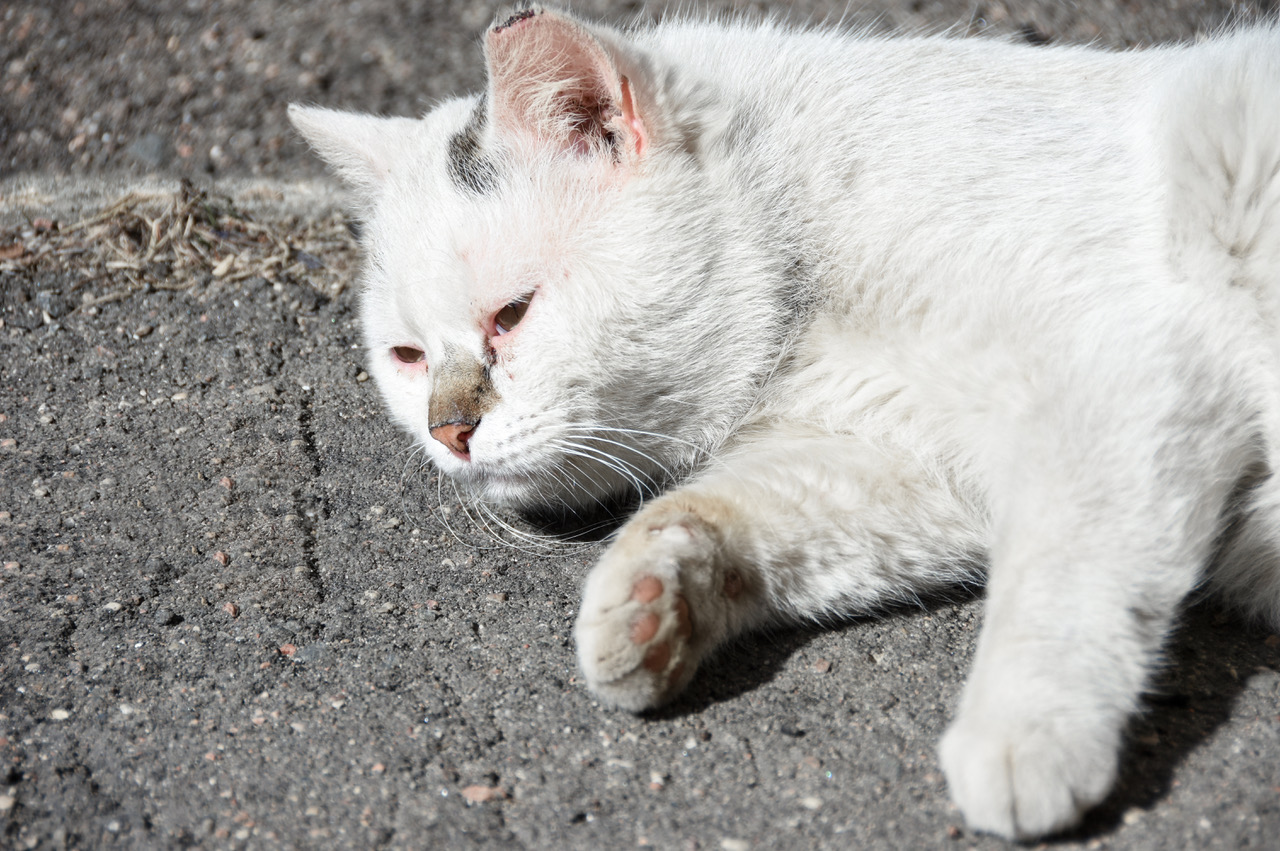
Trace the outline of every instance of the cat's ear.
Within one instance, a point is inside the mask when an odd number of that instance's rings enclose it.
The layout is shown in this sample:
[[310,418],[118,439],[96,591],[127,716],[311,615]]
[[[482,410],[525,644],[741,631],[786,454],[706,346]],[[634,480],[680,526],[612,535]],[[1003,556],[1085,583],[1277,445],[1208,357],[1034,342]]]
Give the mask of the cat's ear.
[[648,101],[637,63],[623,52],[606,32],[593,30],[563,15],[526,5],[500,16],[487,33],[485,49],[489,80],[491,113],[497,133],[516,133],[562,150],[610,157],[619,164],[635,163],[647,150],[652,130],[646,115]]
[[367,197],[377,195],[391,176],[398,163],[405,161],[405,151],[419,124],[417,120],[405,118],[387,118],[364,114],[291,104],[288,109],[289,119],[310,145],[338,176],[353,189]]

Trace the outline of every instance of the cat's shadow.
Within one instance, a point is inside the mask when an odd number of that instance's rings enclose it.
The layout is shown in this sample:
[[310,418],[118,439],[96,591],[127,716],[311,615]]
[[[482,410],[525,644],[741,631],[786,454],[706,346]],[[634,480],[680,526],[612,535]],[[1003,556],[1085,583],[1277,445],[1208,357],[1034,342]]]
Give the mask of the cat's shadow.
[[645,713],[646,718],[671,719],[697,714],[716,704],[725,702],[755,691],[773,681],[789,659],[823,634],[904,618],[917,617],[937,606],[962,602],[977,596],[973,592],[957,589],[952,593],[931,601],[925,599],[923,609],[919,606],[892,607],[873,615],[833,617],[823,623],[808,625],[778,625],[750,633],[718,651],[705,665],[684,692],[670,704]]
[[645,717],[657,720],[671,720],[701,713],[710,707],[758,690],[773,680],[789,659],[824,632],[847,625],[850,621],[843,621],[828,627],[772,627],[753,633],[718,651],[679,697],[669,704],[646,712]]
[[1211,601],[1186,609],[1179,627],[1166,648],[1166,665],[1156,677],[1143,703],[1143,711],[1131,721],[1121,757],[1120,776],[1109,798],[1089,813],[1078,828],[1056,839],[1077,842],[1112,833],[1132,810],[1147,810],[1166,797],[1173,785],[1175,771],[1191,752],[1231,718],[1235,705],[1254,674],[1267,670],[1280,671],[1280,648],[1266,642],[1267,631],[1246,625]]
[[[1079,827],[1050,840],[1054,843],[1087,841],[1115,832],[1130,811],[1149,809],[1169,794],[1176,770],[1191,752],[1228,721],[1252,674],[1265,670],[1280,670],[1280,646],[1267,645],[1265,631],[1250,627],[1210,602],[1187,608],[1165,651],[1166,662],[1145,697],[1142,710],[1131,722],[1122,752],[1120,777],[1108,799],[1088,813]],[[821,634],[831,629],[857,629],[867,618],[850,618],[822,627],[775,628],[746,637],[717,654],[713,665],[670,705],[645,714],[655,720],[669,720],[698,714],[712,706],[755,691],[773,681],[788,660]],[[919,615],[919,608],[890,612],[875,619]]]
[[623,525],[640,508],[637,500],[626,498],[616,498],[601,502],[588,510],[576,511],[550,507],[542,508],[536,507],[515,511],[520,520],[539,535],[567,543],[603,542]]

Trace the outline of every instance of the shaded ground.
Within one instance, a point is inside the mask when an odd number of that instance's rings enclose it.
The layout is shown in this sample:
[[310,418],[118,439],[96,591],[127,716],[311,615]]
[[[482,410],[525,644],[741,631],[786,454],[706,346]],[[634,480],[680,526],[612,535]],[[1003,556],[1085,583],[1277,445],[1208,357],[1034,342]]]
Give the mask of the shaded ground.
[[[570,634],[581,579],[600,552],[598,545],[495,546],[482,517],[469,516],[389,425],[362,367],[349,278],[355,249],[316,166],[283,126],[288,99],[406,113],[480,81],[476,38],[492,7],[468,3],[318,2],[289,9],[258,3],[12,3],[0,9],[0,158],[11,170],[0,193],[0,847],[599,848],[1000,848],[1004,843],[967,834],[947,799],[933,750],[962,684],[981,615],[978,602],[964,599],[862,621],[756,637],[727,652],[671,711],[643,719],[600,708],[577,683]],[[1064,848],[1271,848],[1280,832],[1280,640],[1201,607],[1189,615],[1148,713],[1134,725],[1122,788]],[[869,4],[887,26],[990,26],[1026,38],[1098,39],[1117,45],[1192,35],[1225,19],[1226,4],[1033,4],[1014,15],[1001,4]],[[617,18],[632,7],[594,4]]]

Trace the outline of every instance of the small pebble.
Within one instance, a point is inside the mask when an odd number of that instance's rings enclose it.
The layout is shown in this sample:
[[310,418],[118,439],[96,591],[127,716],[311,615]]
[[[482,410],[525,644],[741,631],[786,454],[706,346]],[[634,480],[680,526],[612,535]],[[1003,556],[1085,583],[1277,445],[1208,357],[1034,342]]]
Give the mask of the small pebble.
[[70,716],[70,712],[65,709],[55,709],[50,712],[50,719],[56,721],[67,720]]
[[809,796],[798,799],[800,804],[807,809],[812,810],[818,810],[823,804],[822,799],[815,796]]
[[747,841],[734,838],[725,838],[721,840],[720,847],[723,851],[749,851],[750,845]]
[[138,327],[134,332],[133,336],[138,339],[144,338],[150,335],[154,329],[150,324],[145,324]]
[[224,611],[234,618],[239,616],[240,610],[238,605],[233,602],[227,601],[222,607],[223,611]]
[[11,795],[5,794],[0,796],[0,812],[8,811],[13,808],[16,803],[16,799]]
[[166,608],[160,608],[155,613],[154,620],[157,625],[164,626],[173,626],[182,622],[183,618]]
[[504,796],[500,787],[491,787],[479,785],[471,785],[461,789],[461,794],[469,803],[474,804],[488,802]]
[[356,377],[356,381],[359,383],[364,383],[369,380],[369,376],[367,372],[361,371]]
[[218,561],[221,565],[226,566],[229,562],[229,557],[224,551],[218,551],[212,556],[214,560]]
[[112,612],[118,612],[122,610],[123,606],[121,603],[112,601],[106,604],[102,607],[105,609]]
[[330,651],[327,645],[323,642],[317,642],[305,646],[297,650],[292,657],[292,661],[299,664],[311,664],[323,661],[327,659]]
[[831,667],[831,662],[826,659],[818,659],[813,665],[813,669],[818,673],[824,674],[830,671]]
[[505,602],[509,599],[507,593],[503,592],[499,592],[497,593],[492,593],[487,595],[487,599],[494,602]]

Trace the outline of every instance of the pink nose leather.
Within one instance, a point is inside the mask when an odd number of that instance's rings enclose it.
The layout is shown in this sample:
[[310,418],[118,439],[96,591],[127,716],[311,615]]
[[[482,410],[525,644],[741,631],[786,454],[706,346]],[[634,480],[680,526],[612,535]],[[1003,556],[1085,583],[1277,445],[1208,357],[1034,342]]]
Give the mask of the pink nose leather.
[[450,423],[430,428],[430,435],[445,446],[457,457],[463,460],[469,460],[468,442],[474,430],[474,424],[458,423]]

